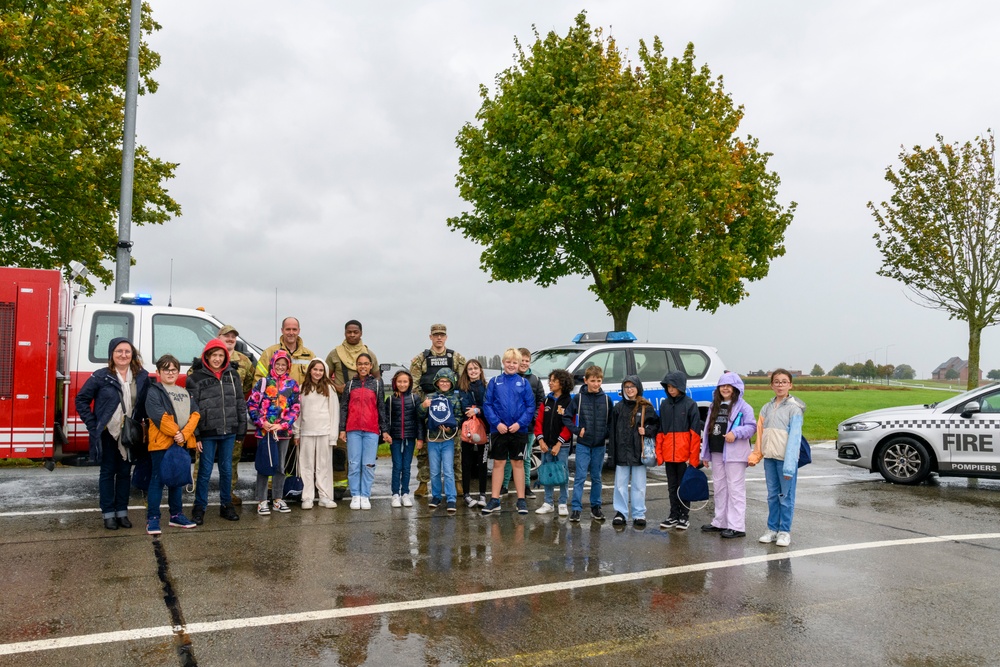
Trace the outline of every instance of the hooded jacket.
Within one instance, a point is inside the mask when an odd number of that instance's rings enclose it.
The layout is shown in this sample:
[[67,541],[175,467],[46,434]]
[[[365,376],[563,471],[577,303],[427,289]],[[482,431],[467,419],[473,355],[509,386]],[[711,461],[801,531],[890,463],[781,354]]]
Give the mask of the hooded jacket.
[[[642,466],[643,437],[655,437],[659,423],[654,407],[643,395],[642,383],[637,375],[627,375],[621,384],[631,383],[638,389],[635,401],[624,398],[612,408],[611,425],[609,431],[609,458],[617,466]],[[638,429],[640,425],[644,427],[645,435],[640,435]]]
[[[101,435],[108,425],[121,403],[122,386],[115,372],[105,367],[94,372],[87,380],[76,396],[75,405],[78,414],[88,429],[90,461],[100,461],[103,449]],[[145,419],[145,406],[149,383],[148,371],[141,369],[132,377],[136,387],[136,392],[132,417],[137,420]],[[113,355],[114,349],[123,342],[131,342],[125,338],[113,338],[109,344],[108,354],[109,360]]]
[[388,428],[388,417],[384,395],[384,385],[381,379],[367,374],[362,381],[360,376],[352,377],[347,383],[341,396],[340,427],[340,432],[361,431],[372,433],[386,433]]
[[[329,445],[335,447],[339,428],[339,397],[332,384],[327,384],[328,395],[324,396],[321,392],[314,390],[307,394],[300,386],[299,401],[299,411],[298,418],[294,421],[293,432],[296,438],[300,436],[331,436]],[[317,358],[312,361],[319,361],[324,370],[325,377],[329,378],[330,374],[325,362]]]
[[[221,340],[213,339],[207,343],[200,358],[194,361],[186,386],[194,401],[198,405],[200,416],[195,432],[195,438],[227,436],[233,434],[242,437],[247,428],[246,406],[237,364],[230,361],[229,351]],[[211,369],[207,360],[209,354],[216,349],[222,350],[226,356],[221,370],[217,372]]]
[[515,423],[519,424],[518,432],[528,434],[535,414],[535,397],[528,380],[518,374],[503,373],[492,378],[488,383],[483,407],[487,422],[490,426],[491,433],[498,433],[497,426],[502,423],[509,428]]
[[761,451],[765,458],[783,460],[782,471],[783,476],[791,477],[795,475],[798,468],[799,451],[801,444],[803,419],[806,406],[802,400],[790,395],[779,404],[773,399],[761,408],[761,421],[763,428],[761,434]]
[[661,382],[665,392],[669,384],[681,391],[677,397],[671,397],[668,393],[660,403],[659,416],[659,432],[656,437],[657,464],[687,462],[696,467],[700,460],[702,421],[697,403],[685,394],[687,378],[686,373],[679,371],[669,371]]
[[267,377],[257,382],[254,389],[246,403],[252,421],[257,427],[256,435],[259,439],[265,436],[261,428],[265,423],[279,424],[278,438],[289,438],[300,413],[299,393],[300,389],[298,383],[287,373],[279,375],[274,368],[274,363],[279,359],[286,358],[291,368],[291,360],[286,350],[280,349],[273,353],[269,365]]
[[146,402],[146,413],[149,420],[149,451],[159,451],[168,449],[174,442],[174,437],[179,430],[183,435],[185,441],[184,446],[190,449],[197,447],[194,435],[200,416],[197,403],[188,391],[188,399],[190,403],[190,415],[183,428],[179,428],[176,419],[176,411],[173,405],[174,400],[160,382],[151,380]]
[[305,347],[300,336],[296,340],[296,348],[294,352],[288,350],[283,339],[263,351],[255,369],[254,376],[255,384],[270,374],[270,367],[264,367],[265,360],[273,359],[273,355],[280,350],[289,355],[289,375],[299,385],[304,381],[305,371],[308,365],[316,356],[309,348]]
[[[457,389],[457,375],[449,368],[441,368],[435,373],[434,384],[436,391],[425,397],[432,399],[439,396],[447,398],[456,421],[456,426],[454,432],[449,428],[434,428],[428,416],[428,408],[423,407],[423,402],[419,403],[419,415],[425,423],[425,434],[428,441],[440,442],[458,437],[461,430],[461,425],[464,420],[464,415]],[[443,378],[451,382],[451,388],[446,392],[441,389],[439,383]]]
[[[729,384],[738,390],[738,397],[734,398],[730,409],[727,429],[727,433],[732,432],[736,438],[735,442],[725,444],[723,450],[723,462],[747,462],[751,451],[749,439],[756,433],[756,424],[752,407],[743,399],[744,383],[738,374],[727,371],[719,379],[717,386]],[[713,417],[711,411],[704,423],[702,431],[702,442],[700,455],[702,460],[711,460],[709,448],[709,432]]]
[[[411,374],[405,370],[399,370],[393,375],[391,383],[392,392],[385,400],[388,423],[388,432],[394,440],[425,440],[424,420],[421,419],[419,407],[421,401],[415,393]],[[404,374],[410,378],[410,385],[404,393],[397,390],[397,379]]]

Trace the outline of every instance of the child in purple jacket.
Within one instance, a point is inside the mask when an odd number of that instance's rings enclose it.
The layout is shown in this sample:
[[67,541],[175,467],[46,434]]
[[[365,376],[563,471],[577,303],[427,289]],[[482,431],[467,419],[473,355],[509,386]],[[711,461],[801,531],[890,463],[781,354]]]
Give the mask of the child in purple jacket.
[[732,538],[745,537],[746,486],[745,481],[751,446],[749,440],[757,429],[752,407],[743,400],[744,383],[736,373],[727,371],[720,377],[714,394],[712,406],[704,426],[702,436],[701,459],[712,471],[715,507],[715,516],[711,523],[702,526],[702,532],[720,533],[721,538]]

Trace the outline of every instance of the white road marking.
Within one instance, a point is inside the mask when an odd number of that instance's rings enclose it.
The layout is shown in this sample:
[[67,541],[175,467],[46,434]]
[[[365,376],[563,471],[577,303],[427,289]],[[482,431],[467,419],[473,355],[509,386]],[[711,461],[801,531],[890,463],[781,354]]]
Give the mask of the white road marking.
[[[982,540],[1000,539],[1000,533],[971,534],[934,536],[857,543],[778,552],[748,557],[664,568],[475,593],[360,606],[187,624],[182,630],[190,635],[231,630],[400,612],[466,604],[630,582],[689,573],[756,564],[771,561],[881,548]],[[4,644],[0,644],[0,656],[152,638],[172,637],[177,629],[170,626],[159,626],[128,630]]]

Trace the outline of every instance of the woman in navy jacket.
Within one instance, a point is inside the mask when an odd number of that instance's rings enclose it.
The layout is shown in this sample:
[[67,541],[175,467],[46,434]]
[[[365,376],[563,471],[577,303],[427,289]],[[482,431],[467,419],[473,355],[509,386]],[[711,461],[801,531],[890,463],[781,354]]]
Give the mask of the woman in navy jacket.
[[132,455],[120,442],[123,418],[126,414],[139,421],[145,420],[145,406],[149,383],[148,372],[142,368],[142,362],[138,352],[127,338],[113,338],[108,347],[108,368],[95,371],[80,390],[75,401],[77,412],[88,428],[91,460],[100,462],[99,489],[100,505],[106,529],[131,528],[132,524],[127,515]]

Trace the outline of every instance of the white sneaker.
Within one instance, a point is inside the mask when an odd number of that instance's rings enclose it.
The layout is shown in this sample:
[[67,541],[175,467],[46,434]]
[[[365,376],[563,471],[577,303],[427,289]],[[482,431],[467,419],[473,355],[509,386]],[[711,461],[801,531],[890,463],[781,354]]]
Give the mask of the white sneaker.
[[337,506],[336,502],[331,499],[320,499],[318,502],[318,506],[326,508],[336,508]]
[[555,508],[549,503],[543,503],[539,508],[535,510],[535,514],[546,514],[554,512]]
[[401,498],[401,502],[403,507],[412,507],[413,505],[412,501],[409,494],[403,494]]
[[790,532],[777,532],[777,537],[775,542],[776,546],[782,547],[786,547],[790,545]]
[[257,511],[258,515],[267,516],[271,513],[269,502],[266,500],[259,502]]
[[360,506],[362,510],[370,510],[371,508],[370,499],[367,497],[360,497]]
[[391,507],[398,508],[402,506],[401,500],[399,494],[393,494],[391,501]]
[[290,508],[284,500],[279,499],[273,501],[273,509],[280,513],[285,513],[292,512]]
[[352,496],[350,504],[350,508],[353,510],[359,510],[361,507],[361,500],[360,496]]
[[477,504],[480,507],[485,507],[487,503],[487,499],[485,495],[481,494],[478,499]]
[[313,501],[302,501],[301,504],[301,509],[304,510],[310,510],[312,509],[314,505]]
[[765,544],[773,543],[778,535],[776,531],[769,530],[759,538],[759,542]]
[[558,512],[559,516],[568,516],[569,513],[567,504],[559,504],[558,507]]

